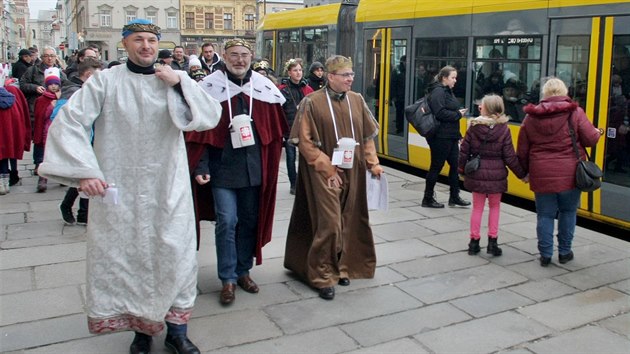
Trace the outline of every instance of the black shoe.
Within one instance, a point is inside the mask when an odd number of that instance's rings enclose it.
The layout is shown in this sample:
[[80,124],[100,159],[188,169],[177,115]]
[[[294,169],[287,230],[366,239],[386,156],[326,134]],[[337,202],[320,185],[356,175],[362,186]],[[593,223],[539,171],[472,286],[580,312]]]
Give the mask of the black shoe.
[[17,170],[12,170],[10,171],[9,182],[9,186],[13,186],[18,184],[20,182],[20,178]]
[[444,204],[439,203],[433,198],[435,197],[424,197],[421,205],[422,207],[435,208],[444,208]]
[[146,354],[150,353],[151,346],[152,342],[152,337],[143,333],[136,332],[135,338],[130,346],[130,354]]
[[540,259],[540,265],[543,267],[547,267],[551,262],[551,257],[545,257],[541,256]]
[[497,238],[490,238],[489,236],[488,241],[487,252],[488,254],[492,254],[494,256],[501,256],[502,254],[502,249],[498,247],[497,240],[498,242]]
[[574,255],[572,251],[569,252],[569,253],[565,255],[560,255],[560,253],[558,257],[559,259],[559,263],[564,264],[574,259]]
[[349,278],[340,278],[338,282],[339,285],[344,286],[348,286],[350,285],[350,281]]
[[77,214],[77,218],[76,221],[77,225],[87,225],[88,220],[87,215],[81,214]]
[[295,195],[296,194],[296,190],[295,186],[291,186],[293,187],[290,187],[290,193],[291,195]]
[[462,197],[458,196],[457,197],[453,197],[449,198],[449,200],[448,205],[452,207],[455,206],[469,206],[471,203],[460,198]]
[[197,346],[193,344],[185,334],[173,336],[167,334],[164,344],[169,349],[173,352],[177,354],[199,354],[200,352]]
[[334,287],[326,287],[324,288],[320,288],[319,291],[319,296],[324,299],[329,300],[335,299],[334,298],[335,294],[335,290]]
[[62,203],[59,207],[61,212],[62,218],[65,224],[68,225],[74,225],[76,222],[74,215],[73,217],[72,208],[68,207]]
[[468,254],[471,255],[475,255],[479,253],[480,252],[479,239],[471,239],[469,244],[468,245]]

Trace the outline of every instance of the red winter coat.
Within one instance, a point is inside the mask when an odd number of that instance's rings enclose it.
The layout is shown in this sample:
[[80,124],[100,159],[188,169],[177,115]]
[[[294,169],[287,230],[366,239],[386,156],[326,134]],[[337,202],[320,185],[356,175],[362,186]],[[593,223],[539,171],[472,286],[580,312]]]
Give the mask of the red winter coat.
[[595,146],[600,136],[599,130],[590,122],[581,108],[567,96],[553,96],[544,99],[537,105],[530,104],[524,107],[526,116],[520,128],[517,150],[517,154],[522,166],[528,171],[530,188],[534,193],[557,193],[575,188],[575,176],[577,161],[569,133],[568,120],[570,116],[575,131],[578,149],[583,160],[585,156],[584,147],[591,147]]
[[52,102],[58,99],[55,93],[49,91],[45,91],[42,95],[35,100],[34,111],[34,119],[33,142],[35,144],[45,144],[45,136],[47,121],[49,121],[51,112]]
[[8,107],[4,108],[0,108],[0,159],[22,159],[24,151],[30,151],[31,139],[31,131],[30,116],[28,107],[28,103],[20,89],[14,86],[9,85],[5,87],[7,92],[15,97],[13,103]]
[[495,119],[479,116],[472,121],[460,148],[459,156],[458,173],[463,174],[465,165],[470,154],[481,153],[481,160],[479,169],[469,176],[464,177],[464,187],[471,192],[487,194],[503,193],[507,191],[507,181],[508,173],[506,165],[515,173],[518,178],[522,178],[526,175],[525,171],[521,166],[516,155],[507,123],[508,119],[505,115],[495,120]]

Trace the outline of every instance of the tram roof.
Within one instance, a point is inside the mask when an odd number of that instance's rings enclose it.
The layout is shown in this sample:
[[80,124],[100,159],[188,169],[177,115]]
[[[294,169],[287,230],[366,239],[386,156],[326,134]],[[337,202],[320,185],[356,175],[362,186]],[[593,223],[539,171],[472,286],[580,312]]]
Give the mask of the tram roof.
[[616,0],[454,0],[444,1],[436,4],[434,0],[399,0],[392,4],[391,0],[361,0],[358,6],[356,18],[356,22],[368,22],[444,16],[463,15],[478,13],[501,12],[577,6],[599,5],[628,2]]
[[312,27],[336,24],[338,19],[341,3],[331,4],[306,8],[266,14],[258,27],[259,30],[272,29],[282,29],[295,28]]

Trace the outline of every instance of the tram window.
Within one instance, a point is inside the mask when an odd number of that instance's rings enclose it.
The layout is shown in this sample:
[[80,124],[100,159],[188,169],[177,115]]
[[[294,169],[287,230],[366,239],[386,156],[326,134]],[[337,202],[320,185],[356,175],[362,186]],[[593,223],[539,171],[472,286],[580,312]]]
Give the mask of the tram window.
[[262,58],[264,58],[271,59],[273,54],[273,32],[271,31],[265,31],[263,34],[263,49]]
[[503,97],[506,113],[509,117],[511,122],[520,123],[524,117],[523,107],[529,103],[538,103],[540,93],[541,59],[541,51],[542,37],[505,37],[479,38],[474,41],[475,51],[473,66],[474,70],[473,93],[474,99],[472,113],[476,115],[479,114],[478,107],[479,101],[485,94],[496,94]]
[[321,28],[304,29],[303,36],[304,40],[299,57],[303,58],[306,62],[305,66],[306,70],[312,62],[317,61],[324,63],[328,56],[328,29],[325,27]]
[[442,67],[449,65],[454,66],[458,71],[458,80],[453,90],[455,95],[460,101],[464,105],[466,89],[466,77],[467,39],[463,38],[457,38],[453,39],[417,39],[414,66],[414,100],[418,99],[424,95],[429,85]]
[[590,36],[559,36],[557,40],[557,53],[555,75],[565,83],[569,91],[569,96],[583,108],[585,108],[587,81],[587,74],[589,54],[590,40]]

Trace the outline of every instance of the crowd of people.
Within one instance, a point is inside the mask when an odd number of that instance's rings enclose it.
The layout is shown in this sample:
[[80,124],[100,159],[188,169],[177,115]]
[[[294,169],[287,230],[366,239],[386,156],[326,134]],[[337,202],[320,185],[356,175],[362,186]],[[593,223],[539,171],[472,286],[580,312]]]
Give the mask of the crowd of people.
[[[19,180],[16,164],[32,146],[38,192],[46,192],[49,178],[69,187],[60,208],[65,224],[88,224],[86,305],[89,330],[94,333],[130,330],[136,333],[130,353],[149,353],[153,337],[167,327],[165,345],[176,353],[200,353],[186,334],[196,295],[197,267],[195,250],[200,248],[200,220],[214,221],[218,277],[223,285],[218,298],[225,307],[235,302],[237,287],[253,295],[261,291],[251,274],[254,264],[262,264],[262,248],[271,240],[281,152],[284,147],[291,192],[295,197],[287,233],[284,266],[317,291],[321,299],[334,300],[336,285],[347,286],[354,279],[373,278],[377,261],[367,204],[366,175],[379,179],[383,173],[374,143],[380,127],[361,95],[350,90],[355,76],[352,59],[338,55],[310,64],[306,76],[302,59],[293,57],[284,64],[285,78],[278,77],[266,59],[256,58],[249,42],[237,38],[224,43],[221,57],[213,43],[203,43],[200,55],[184,55],[184,47],[159,51],[160,28],[140,18],[123,27],[122,44],[129,55],[126,64],[101,62],[97,47],[82,48],[68,67],[62,68],[53,48],[22,50],[13,71],[20,81],[7,78],[8,68],[1,69],[0,112],[3,139],[0,160],[0,194],[7,194]],[[480,252],[480,224],[486,198],[489,204],[488,254],[502,256],[498,243],[499,209],[502,193],[507,190],[507,167],[529,184],[536,197],[538,246],[541,266],[549,265],[553,250],[554,217],[558,215],[559,263],[573,260],[571,245],[580,193],[574,186],[575,165],[568,126],[575,126],[578,148],[595,146],[600,134],[577,104],[571,100],[562,80],[551,78],[542,85],[542,100],[536,105],[527,105],[516,151],[506,125],[508,109],[502,97],[490,93],[481,100],[479,117],[472,119],[466,137],[460,135],[459,122],[466,112],[452,93],[458,70],[446,65],[428,86],[431,108],[441,125],[428,141],[432,155],[422,207],[444,208],[436,199],[434,189],[440,170],[449,163],[450,207],[465,207],[471,204],[460,197],[459,174],[464,174],[464,186],[473,193],[468,254]],[[476,153],[483,161],[476,171],[465,174],[464,165]],[[72,210],[77,197],[81,197],[76,219]],[[402,58],[399,71],[405,72]]]

